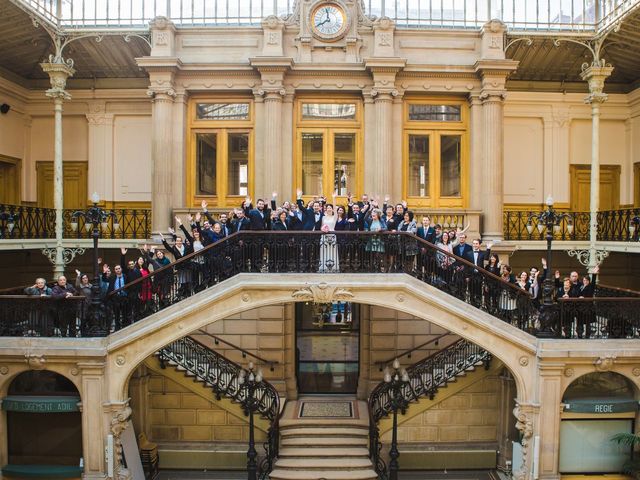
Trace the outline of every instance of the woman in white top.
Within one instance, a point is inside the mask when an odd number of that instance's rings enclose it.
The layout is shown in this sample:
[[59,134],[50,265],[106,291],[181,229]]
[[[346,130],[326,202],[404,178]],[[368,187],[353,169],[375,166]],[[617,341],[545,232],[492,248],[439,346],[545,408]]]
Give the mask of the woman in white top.
[[[336,235],[328,232],[334,232],[336,223],[338,219],[334,212],[333,204],[326,204],[324,214],[322,218],[322,223],[321,230],[325,233],[321,236],[320,243],[320,249],[319,272],[323,273],[330,272],[339,272],[339,265],[337,241]],[[334,194],[334,200],[336,195]]]

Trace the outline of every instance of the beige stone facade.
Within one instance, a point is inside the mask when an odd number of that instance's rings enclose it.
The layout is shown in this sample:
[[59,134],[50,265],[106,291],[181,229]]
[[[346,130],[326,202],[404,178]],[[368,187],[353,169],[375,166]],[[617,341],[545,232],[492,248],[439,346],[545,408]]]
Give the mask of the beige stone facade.
[[[216,213],[238,207],[244,196],[293,199],[316,165],[322,174],[312,178],[317,191],[304,191],[305,197],[332,193],[336,171],[336,135],[350,135],[354,173],[352,194],[406,199],[413,210],[453,227],[470,225],[469,236],[498,241],[503,237],[503,211],[540,208],[550,193],[561,209],[573,208],[578,170],[591,162],[591,106],[584,103],[587,85],[562,87],[508,80],[520,65],[508,55],[506,25],[494,20],[478,30],[400,28],[387,18],[373,20],[361,14],[361,2],[346,1],[352,20],[344,36],[328,44],[310,31],[307,18],[316,1],[301,1],[289,19],[269,17],[259,26],[182,28],[162,16],[150,24],[151,49],[134,60],[149,78],[100,83],[94,89],[88,80],[69,78],[62,122],[63,163],[86,172],[85,192],[97,192],[108,206],[151,207],[154,232],[166,232],[175,215],[195,211],[204,199]],[[306,285],[346,289],[361,306],[357,398],[364,400],[383,377],[380,364],[397,357],[405,367],[463,338],[489,351],[495,359],[488,370],[478,367],[436,394],[411,406],[400,419],[399,440],[408,466],[443,465],[457,455],[478,468],[511,468],[513,442],[522,445],[524,466],[513,474],[517,480],[555,480],[560,478],[562,400],[570,383],[592,372],[618,372],[640,389],[640,350],[636,340],[545,340],[536,338],[407,275],[241,274],[102,339],[17,338],[0,340],[0,398],[5,398],[16,375],[29,370],[51,370],[69,379],[81,394],[84,479],[106,479],[109,469],[104,453],[108,435],[120,431],[130,413],[135,431],[159,444],[163,468],[244,468],[248,423],[240,408],[174,370],[162,368],[154,354],[164,346],[188,334],[243,367],[250,361],[230,343],[274,364],[261,365],[266,379],[275,386],[283,402],[298,399],[294,292]],[[10,112],[0,115],[0,158],[17,163],[19,204],[39,205],[45,196],[39,180],[44,162],[54,161],[53,107],[40,82],[23,82],[0,71],[0,104],[11,104]],[[637,206],[640,153],[640,90],[637,83],[615,88],[601,108],[600,163],[617,174],[616,206]],[[410,193],[410,140],[428,136],[432,151],[448,136],[459,138],[458,191],[448,196],[442,157],[433,153],[429,192]],[[246,136],[246,176],[241,194],[226,184],[230,162],[221,154],[215,158],[217,190],[199,187],[198,134],[211,135],[228,150],[233,134]],[[637,285],[637,245],[607,246],[625,254],[612,262],[611,273],[625,288]],[[459,107],[460,118],[453,123],[413,121],[408,113],[413,104]],[[198,119],[198,104],[247,104],[246,119]],[[354,114],[346,120],[304,118],[304,104],[353,105]],[[505,264],[516,249],[531,250],[512,261],[518,269],[538,261],[543,242],[511,243],[498,246]],[[0,467],[9,461],[7,412],[0,412]],[[321,142],[308,145],[316,164],[303,164],[305,135],[321,135]],[[401,354],[446,333],[438,344],[418,349],[410,359]],[[269,424],[257,419],[256,441],[264,442]],[[380,422],[383,442],[390,442],[390,418]],[[14,248],[38,248],[43,245],[22,243]],[[563,271],[576,266],[559,259]]]

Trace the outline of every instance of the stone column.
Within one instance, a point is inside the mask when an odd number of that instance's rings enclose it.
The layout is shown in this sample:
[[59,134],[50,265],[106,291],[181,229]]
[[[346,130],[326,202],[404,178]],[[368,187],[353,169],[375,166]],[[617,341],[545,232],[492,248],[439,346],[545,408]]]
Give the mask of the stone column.
[[62,121],[63,101],[72,99],[70,95],[65,89],[67,79],[75,73],[72,61],[66,61],[61,57],[50,56],[49,63],[40,63],[42,70],[49,75],[51,86],[46,92],[46,96],[52,98],[54,102],[54,206],[56,214],[55,223],[55,231],[56,243],[54,265],[54,279],[64,273],[63,246],[62,242],[63,230],[63,210],[64,206],[63,187],[63,166]]
[[473,210],[481,210],[483,206],[483,157],[484,153],[483,148],[483,133],[482,135],[483,115],[482,103],[479,93],[473,93],[469,95],[470,115],[470,199],[469,207]]
[[361,305],[360,324],[360,350],[359,373],[357,392],[357,398],[366,401],[369,395],[369,385],[371,381],[371,352],[370,315],[363,315],[362,312],[364,305]]
[[115,194],[113,188],[113,114],[104,113],[104,104],[97,106],[90,106],[90,111],[95,113],[90,113],[86,115],[88,123],[88,165],[89,169],[88,188],[88,192],[97,192],[102,200],[110,201],[115,201]]
[[35,170],[35,166],[31,154],[32,116],[24,114],[23,119],[24,132],[23,163],[22,196],[21,201],[27,201],[32,202],[37,200]]
[[82,375],[81,379],[82,387],[81,391],[82,407],[82,435],[84,468],[83,479],[105,479],[107,473],[104,450],[106,435],[103,428],[103,382],[105,378],[104,363],[79,363],[78,367]]
[[561,364],[540,365],[540,415],[539,420],[540,426],[539,430],[540,442],[539,479],[556,480],[561,477],[558,471],[559,459],[560,420],[562,407],[562,376],[565,367]]
[[370,165],[369,171],[364,178],[369,180],[369,184],[366,186],[365,191],[379,199],[383,199],[385,195],[392,191],[391,176],[389,173],[393,171],[393,144],[392,125],[393,99],[398,94],[396,90],[382,91],[373,90],[371,95],[374,97],[375,127],[374,150],[374,160]]
[[375,112],[373,91],[365,91],[363,94],[364,101],[363,116],[364,153],[363,170],[363,192],[352,192],[352,194],[357,195],[364,193],[371,195],[373,192],[369,173],[374,169],[377,161],[376,154],[376,148],[375,141],[377,129],[375,122]]
[[287,400],[294,400],[298,398],[296,372],[296,354],[295,311],[295,303],[290,303],[285,305],[284,312],[285,351],[284,354],[284,368],[286,395]]
[[283,98],[282,113],[282,131],[281,135],[282,141],[282,170],[279,177],[282,185],[281,190],[277,190],[281,198],[294,198],[296,188],[293,184],[294,173],[293,158],[294,132],[293,128],[294,116],[294,95],[289,93]]
[[172,188],[174,175],[172,159],[173,125],[173,104],[176,94],[172,87],[161,90],[149,90],[148,93],[152,99],[152,161],[153,165],[152,186],[152,232],[165,232],[168,226],[172,224],[171,220],[172,206]]
[[483,220],[482,237],[486,240],[501,240],[503,236],[503,174],[504,152],[503,135],[504,125],[503,104],[506,92],[505,86],[508,75],[517,68],[518,62],[506,59],[504,49],[507,25],[498,20],[491,20],[484,25],[481,31],[480,60],[475,63],[475,70],[481,78],[482,84],[479,99],[482,103],[482,177],[482,200]]
[[599,204],[600,168],[599,149],[599,137],[600,105],[607,100],[607,95],[603,93],[604,83],[607,78],[611,75],[613,68],[608,66],[599,66],[595,64],[585,69],[581,74],[581,78],[589,83],[589,93],[584,102],[591,105],[592,113],[591,174],[590,181],[590,205],[589,258],[588,268],[590,273],[594,273],[595,267],[599,264],[596,246],[597,238],[597,226],[598,228],[597,216]]
[[[274,191],[278,192],[283,197],[285,187],[280,173],[285,169],[291,169],[291,164],[284,164],[282,155],[283,149],[283,99],[286,94],[284,87],[285,76],[294,61],[289,57],[272,57],[263,56],[250,58],[250,63],[259,71],[261,78],[261,86],[257,88],[255,93],[262,98],[262,119],[256,115],[256,125],[262,124],[262,129],[256,132],[256,136],[261,136],[262,152],[261,162],[256,161],[255,176],[256,197],[267,196]],[[273,47],[277,49],[281,39],[280,23],[270,16],[270,20],[278,29],[268,32],[267,39],[276,34],[277,40]]]
[[484,131],[482,163],[482,181],[484,188],[482,207],[484,217],[483,221],[482,238],[488,240],[501,240],[503,235],[503,202],[504,196],[503,189],[504,151],[503,128],[504,119],[503,110],[504,93],[485,92],[481,95]]
[[282,199],[287,198],[283,195],[285,187],[282,183],[281,173],[285,167],[282,156],[282,102],[285,91],[283,88],[277,91],[273,90],[264,91],[264,133],[263,145],[264,151],[263,155],[264,191],[258,191],[256,195],[268,196],[273,191],[280,193]]
[[176,89],[176,97],[173,105],[172,152],[172,162],[173,176],[171,202],[171,207],[176,207],[185,205],[186,166],[187,158],[187,154],[186,150],[187,140],[188,94],[183,88]]

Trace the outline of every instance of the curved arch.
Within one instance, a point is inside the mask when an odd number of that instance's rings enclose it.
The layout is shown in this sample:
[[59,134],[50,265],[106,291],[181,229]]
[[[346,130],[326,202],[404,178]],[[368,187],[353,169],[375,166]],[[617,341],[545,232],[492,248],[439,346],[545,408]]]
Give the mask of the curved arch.
[[1,377],[0,384],[0,398],[5,397],[12,382],[20,375],[26,372],[33,371],[49,371],[61,376],[73,384],[77,391],[82,403],[82,386],[80,382],[80,378],[75,378],[68,376],[66,371],[64,372],[55,365],[47,368],[39,369],[30,368],[27,364],[24,367],[11,372],[9,375]]
[[566,394],[568,389],[577,382],[584,377],[595,373],[601,374],[612,373],[621,377],[625,379],[634,390],[634,398],[639,398],[640,394],[640,388],[635,379],[631,377],[623,372],[613,370],[611,371],[597,371],[595,370],[590,372],[586,372],[573,379],[565,385],[561,393],[560,398],[564,400]]
[[[407,275],[401,274],[383,278],[354,274],[320,275],[281,274],[276,282],[274,276],[262,274],[242,274],[226,282],[195,295],[183,305],[177,304],[109,337],[107,348],[107,365],[112,389],[109,393],[112,400],[124,400],[127,396],[127,387],[130,376],[140,363],[163,346],[213,322],[262,306],[310,300],[300,294],[302,286],[315,286],[319,290],[330,288],[334,294],[342,295],[353,302],[395,309],[438,325],[482,347],[501,360],[514,376],[520,401],[531,398],[535,375],[535,360],[536,342],[535,338],[500,320]],[[331,301],[327,298],[318,300]]]

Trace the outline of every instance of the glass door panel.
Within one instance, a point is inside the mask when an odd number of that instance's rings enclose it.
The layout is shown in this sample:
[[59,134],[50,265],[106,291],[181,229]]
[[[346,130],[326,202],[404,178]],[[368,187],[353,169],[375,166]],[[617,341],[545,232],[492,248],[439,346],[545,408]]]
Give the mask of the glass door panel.
[[296,341],[297,375],[299,393],[356,393],[359,374],[359,324],[358,305],[345,302],[336,302],[325,304],[296,304]]
[[461,135],[440,135],[440,197],[461,197]]
[[333,137],[333,150],[334,158],[333,167],[334,179],[333,190],[327,194],[329,195],[336,191],[339,196],[346,197],[349,192],[356,193],[356,152],[357,146],[355,133],[335,133]]
[[325,147],[324,146],[324,137],[323,133],[315,132],[303,132],[301,135],[302,159],[301,186],[305,195],[319,195],[323,193],[323,163]]
[[214,196],[218,193],[216,184],[217,178],[217,133],[196,133],[196,154],[197,176],[197,195],[209,195]]
[[410,197],[430,197],[430,186],[429,181],[430,175],[430,136],[423,134],[410,134],[408,138],[408,157],[407,194]]
[[249,133],[228,133],[227,174],[227,195],[232,196],[248,196],[249,162]]

